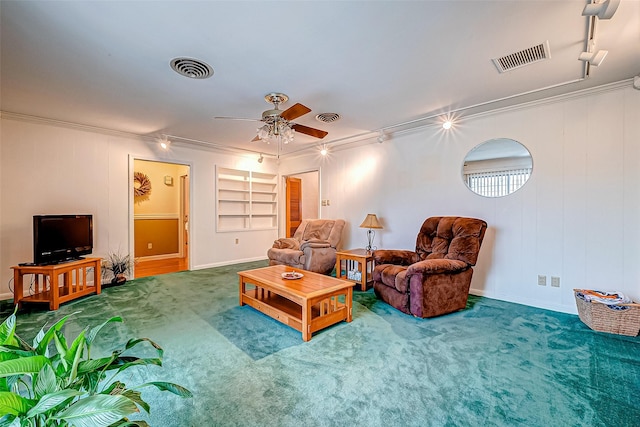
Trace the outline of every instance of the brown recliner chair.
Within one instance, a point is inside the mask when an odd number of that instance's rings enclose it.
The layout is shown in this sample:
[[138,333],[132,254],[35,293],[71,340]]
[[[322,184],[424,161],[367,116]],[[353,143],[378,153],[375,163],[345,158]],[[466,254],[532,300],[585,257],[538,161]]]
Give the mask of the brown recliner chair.
[[313,219],[305,219],[301,223],[292,238],[280,238],[274,241],[273,247],[268,250],[269,265],[275,265],[282,264],[322,274],[330,274],[335,266],[337,246],[340,242],[345,224],[345,220]]
[[480,219],[459,217],[431,217],[424,221],[417,238],[415,251],[401,250],[376,250],[373,254],[375,265],[373,276],[373,285],[376,296],[401,311],[422,318],[433,317],[457,311],[466,307],[473,270],[487,226],[486,222]]

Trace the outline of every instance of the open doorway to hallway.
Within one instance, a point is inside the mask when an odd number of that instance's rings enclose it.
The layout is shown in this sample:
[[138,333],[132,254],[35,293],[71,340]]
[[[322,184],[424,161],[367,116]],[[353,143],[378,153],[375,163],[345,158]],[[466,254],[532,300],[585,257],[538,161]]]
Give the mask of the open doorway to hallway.
[[[189,209],[190,204],[189,187],[190,166],[182,164],[134,159],[134,183],[133,232],[135,267],[133,277],[137,278],[188,270],[189,266]],[[140,185],[150,186],[150,190],[141,195]]]
[[312,219],[319,218],[320,213],[319,206],[319,188],[320,182],[318,169],[313,171],[303,172],[284,176],[285,198],[285,236],[290,238],[294,234],[302,219]]

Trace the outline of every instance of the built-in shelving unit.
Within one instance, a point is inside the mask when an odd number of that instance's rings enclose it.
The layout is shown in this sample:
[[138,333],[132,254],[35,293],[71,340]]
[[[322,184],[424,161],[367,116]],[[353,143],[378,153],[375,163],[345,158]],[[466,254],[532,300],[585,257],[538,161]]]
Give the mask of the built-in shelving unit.
[[228,231],[268,229],[277,228],[277,174],[239,170],[221,167],[216,167],[217,189],[217,231]]

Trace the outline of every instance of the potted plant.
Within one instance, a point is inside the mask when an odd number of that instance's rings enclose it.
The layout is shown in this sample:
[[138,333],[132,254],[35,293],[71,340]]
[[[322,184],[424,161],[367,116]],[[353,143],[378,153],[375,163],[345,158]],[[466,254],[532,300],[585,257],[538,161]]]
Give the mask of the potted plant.
[[[124,376],[118,374],[132,367],[150,365],[162,366],[163,349],[157,344],[147,338],[131,339],[123,346],[114,350],[106,357],[93,358],[91,352],[92,345],[101,329],[110,323],[123,321],[120,317],[113,317],[92,329],[84,328],[74,340],[67,339],[61,330],[69,316],[65,316],[47,330],[41,329],[30,345],[16,334],[16,311],[0,325],[0,427],[39,427],[50,426],[103,427],[148,426],[145,421],[129,421],[126,417],[143,409],[149,413],[150,407],[142,398],[140,389],[149,386],[184,397],[192,397],[191,392],[182,386],[166,382],[149,382],[131,388],[121,381]],[[150,345],[155,351],[155,357],[138,357],[130,354],[132,349],[140,345]],[[52,341],[57,351],[53,353],[50,348]]]
[[119,253],[109,253],[103,263],[102,268],[102,274],[104,279],[110,279],[110,283],[114,285],[120,285],[126,282],[128,276],[132,271],[134,262],[129,254],[123,255]]

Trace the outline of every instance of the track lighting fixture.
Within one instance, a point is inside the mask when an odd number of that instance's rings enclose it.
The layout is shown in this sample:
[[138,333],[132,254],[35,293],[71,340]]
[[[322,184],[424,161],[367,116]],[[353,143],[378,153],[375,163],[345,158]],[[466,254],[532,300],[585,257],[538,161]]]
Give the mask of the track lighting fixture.
[[383,132],[385,131],[380,131],[380,133],[378,137],[377,136],[377,141],[378,143],[382,143],[387,140],[389,139],[389,137],[388,135]]
[[321,149],[320,153],[322,156],[326,156],[328,154],[328,150],[327,149],[326,144],[324,144]]
[[640,75],[636,75],[638,76],[634,76],[633,81],[633,88],[639,90],[640,90]]
[[594,2],[586,5],[582,13],[583,16],[596,16],[600,19],[604,20],[609,19],[614,15],[619,5],[620,0],[606,0],[599,3]]
[[591,66],[597,67],[603,62],[608,52],[607,50],[600,50],[593,52],[582,52],[579,56],[579,60],[588,62]]
[[451,129],[452,125],[452,121],[448,120],[446,120],[442,125],[443,129],[447,130]]
[[160,148],[166,151],[167,150],[168,150],[171,143],[166,137],[162,137],[163,138],[158,141]]

